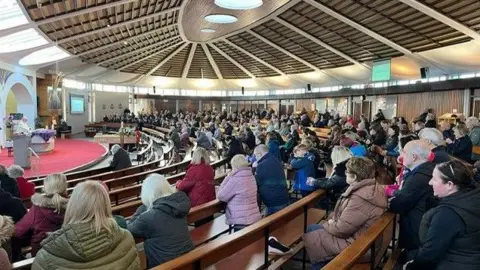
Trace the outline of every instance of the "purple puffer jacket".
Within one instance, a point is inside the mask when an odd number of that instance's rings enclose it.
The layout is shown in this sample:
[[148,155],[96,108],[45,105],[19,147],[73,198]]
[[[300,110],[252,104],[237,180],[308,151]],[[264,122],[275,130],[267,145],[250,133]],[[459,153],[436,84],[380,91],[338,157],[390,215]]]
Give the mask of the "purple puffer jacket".
[[262,218],[257,203],[257,187],[256,182],[250,167],[245,167],[232,171],[223,181],[218,192],[217,197],[219,200],[227,203],[226,214],[227,224],[232,225],[249,225],[258,221]]

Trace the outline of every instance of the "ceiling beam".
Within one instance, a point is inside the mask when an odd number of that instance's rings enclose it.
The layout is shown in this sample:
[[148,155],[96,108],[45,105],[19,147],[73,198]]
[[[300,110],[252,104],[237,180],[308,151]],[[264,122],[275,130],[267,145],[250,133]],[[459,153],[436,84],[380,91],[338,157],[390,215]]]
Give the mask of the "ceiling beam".
[[[172,41],[180,39],[180,36],[176,36],[161,41],[157,43],[154,43],[148,46],[136,49],[134,47],[133,50],[127,53],[122,53],[114,57],[110,58],[109,57],[104,60],[94,64],[99,65],[101,65],[108,62],[114,61],[133,54],[137,54],[143,51],[145,51],[149,49],[158,47]],[[173,45],[177,45],[175,44],[171,44],[167,47],[171,47]],[[97,58],[102,56],[98,56],[91,59]]]
[[[143,61],[144,61],[161,53],[162,53],[167,50],[171,49],[171,47],[167,47],[157,52],[146,56],[129,64],[120,67],[115,69],[117,71],[121,71],[119,70],[125,69]],[[178,45],[177,43],[176,45]]]
[[181,8],[177,7],[174,7],[176,8],[172,8],[165,10],[164,10],[145,16],[140,17],[135,19],[126,21],[116,24],[114,24],[109,27],[103,27],[103,28],[75,35],[62,39],[58,40],[58,44],[61,44],[74,40],[88,36],[106,31],[111,30],[131,24],[142,21],[160,16],[166,14],[177,11]]
[[182,78],[187,78],[188,73],[195,54],[196,49],[197,45],[196,43],[192,43],[192,46],[188,56],[186,64],[184,66],[182,73]]
[[375,32],[363,26],[339,13],[320,3],[313,0],[305,0],[303,1],[318,9],[332,17],[360,31],[369,36],[390,47],[406,55],[415,58],[419,58],[415,55],[409,50],[405,48]]
[[137,80],[134,84],[135,84],[142,79],[151,75],[162,66],[166,63],[172,58],[186,47],[186,46],[190,44],[186,42],[169,55],[153,68]]
[[320,71],[320,69],[314,65],[291,53],[276,44],[251,30],[247,30],[248,33],[254,36],[270,46],[278,50],[284,54],[307,66],[314,70],[315,71]]
[[224,42],[238,50],[250,57],[256,61],[262,64],[283,76],[286,76],[286,74],[279,69],[268,63],[259,58],[253,54],[235,44],[230,41],[226,39],[225,38]]
[[332,52],[356,65],[362,66],[366,67],[366,66],[349,56],[342,52],[327,44],[322,41],[299,28],[282,19],[277,17],[274,20],[293,31],[299,34],[315,43],[324,48]]
[[126,41],[127,42],[132,41],[137,38],[152,34],[157,32],[168,28],[177,26],[176,24],[172,24],[172,25],[165,26],[155,29],[148,31],[144,33],[133,36],[125,39],[119,40],[115,42],[97,47],[89,50],[84,51],[78,54],[77,55],[77,56],[81,56],[98,51],[115,45],[120,44],[121,44]]
[[479,33],[463,24],[453,19],[422,3],[418,1],[412,0],[398,0],[401,2],[427,15],[458,31],[470,37],[475,40],[480,40],[480,33]]
[[[274,11],[267,16],[260,19],[248,25],[247,26],[222,36],[209,40],[208,41],[210,44],[214,42],[221,41],[230,37],[237,34],[253,28],[262,24],[278,16],[302,1],[303,0],[290,0],[290,1]],[[242,0],[237,0],[240,1]]]
[[246,74],[252,78],[252,79],[256,77],[247,69],[232,58],[227,54],[220,49],[212,43],[209,44],[209,45],[222,56],[236,66]]
[[216,74],[217,78],[222,79],[223,79],[223,76],[218,67],[209,50],[205,43],[201,44],[202,48],[206,55],[209,62]]
[[91,13],[105,9],[114,7],[127,4],[138,1],[139,0],[118,0],[120,1],[116,1],[101,5],[99,5],[82,9],[68,13],[60,15],[45,19],[35,21],[38,26],[42,25],[69,18],[76,16],[82,15],[86,14]]

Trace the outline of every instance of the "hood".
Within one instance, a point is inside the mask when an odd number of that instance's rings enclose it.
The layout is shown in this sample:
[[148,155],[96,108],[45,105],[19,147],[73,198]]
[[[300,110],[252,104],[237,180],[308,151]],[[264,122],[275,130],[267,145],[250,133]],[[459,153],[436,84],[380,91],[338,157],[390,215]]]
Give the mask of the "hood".
[[252,169],[249,167],[243,167],[232,171],[229,175],[229,177],[243,177],[252,176],[253,178]]
[[480,204],[480,188],[470,188],[463,191],[459,191],[447,197],[443,198],[440,202],[440,206],[444,205],[452,208],[457,214],[461,216],[467,227],[467,232],[475,232],[480,231],[480,208],[478,207]]
[[[54,256],[68,261],[77,262],[89,262],[106,256],[109,254],[118,246],[125,236],[126,231],[122,230],[119,226],[114,226],[112,234],[103,229],[99,234],[96,234],[92,223],[78,223],[76,224],[69,224],[65,225],[60,229],[51,234],[51,235],[41,242],[42,248]],[[111,222],[115,222],[113,218]]]
[[171,195],[159,198],[153,202],[152,210],[153,209],[159,210],[165,213],[174,217],[184,217],[189,213],[191,206],[190,200],[185,192],[179,191]]
[[15,231],[15,226],[13,221],[11,217],[9,216],[0,216],[0,245],[9,240],[13,235]]
[[384,189],[378,184],[374,178],[369,179],[365,179],[359,182],[352,183],[348,188],[342,195],[342,197],[355,196],[359,197],[368,202],[379,207],[383,208],[387,208],[387,199],[385,195]]
[[0,188],[0,204],[2,204],[2,202],[6,202],[12,199],[14,197],[9,193]]

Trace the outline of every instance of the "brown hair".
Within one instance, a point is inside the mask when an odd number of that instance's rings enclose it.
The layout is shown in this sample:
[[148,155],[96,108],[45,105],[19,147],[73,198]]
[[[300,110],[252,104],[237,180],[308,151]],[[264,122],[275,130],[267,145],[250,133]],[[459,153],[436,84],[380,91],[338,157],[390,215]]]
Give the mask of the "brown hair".
[[351,158],[350,158],[346,165],[347,172],[356,176],[357,178],[356,182],[357,181],[361,181],[365,179],[375,178],[375,166],[374,162],[370,159],[365,157],[353,157]]
[[468,187],[472,185],[473,172],[470,167],[467,166],[462,162],[458,160],[450,160],[452,161],[445,162],[437,165],[436,168],[440,172],[441,178],[444,183],[451,182],[456,186],[459,191]]

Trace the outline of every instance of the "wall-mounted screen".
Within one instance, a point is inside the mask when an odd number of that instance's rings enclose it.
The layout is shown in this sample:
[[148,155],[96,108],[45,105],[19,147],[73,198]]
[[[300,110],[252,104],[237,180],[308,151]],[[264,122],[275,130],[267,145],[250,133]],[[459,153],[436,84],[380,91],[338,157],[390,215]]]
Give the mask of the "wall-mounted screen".
[[70,94],[70,103],[69,101],[70,107],[70,114],[84,114],[85,112],[85,97],[82,95],[76,95]]
[[385,81],[387,81],[391,79],[391,61],[389,58],[388,60],[384,60],[376,61],[373,62],[372,73],[372,82]]

